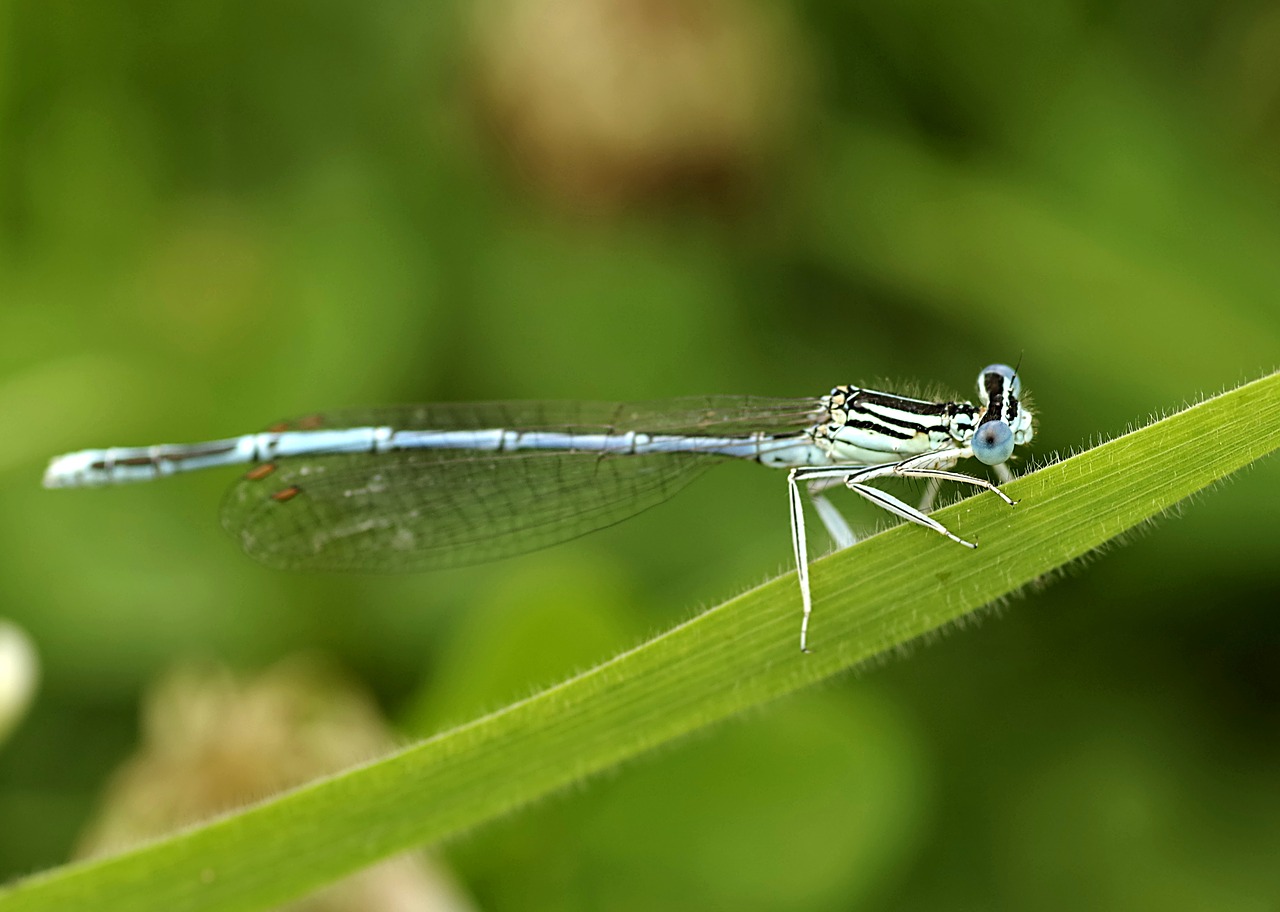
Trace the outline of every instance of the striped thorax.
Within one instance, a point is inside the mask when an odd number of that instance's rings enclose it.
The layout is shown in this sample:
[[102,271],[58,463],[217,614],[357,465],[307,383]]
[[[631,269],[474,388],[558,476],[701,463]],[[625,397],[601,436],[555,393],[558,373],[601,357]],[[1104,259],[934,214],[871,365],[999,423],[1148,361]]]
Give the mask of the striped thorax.
[[979,405],[964,401],[928,401],[852,386],[838,386],[820,400],[827,420],[813,428],[814,441],[836,463],[874,464],[893,457],[904,458],[953,448],[965,450],[989,465],[1001,464],[1011,456],[1013,448],[1031,441],[1034,432],[1032,414],[1020,399],[1021,385],[1014,370],[1005,365],[991,365],[978,375]]

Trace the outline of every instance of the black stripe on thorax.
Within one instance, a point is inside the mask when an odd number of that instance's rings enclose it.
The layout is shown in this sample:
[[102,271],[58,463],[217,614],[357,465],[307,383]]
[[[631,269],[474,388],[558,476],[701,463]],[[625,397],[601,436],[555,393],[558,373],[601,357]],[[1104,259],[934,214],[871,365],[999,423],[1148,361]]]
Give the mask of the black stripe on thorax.
[[869,420],[851,419],[845,422],[845,427],[851,427],[872,432],[895,439],[908,440],[916,436],[915,432],[901,430],[879,419]]
[[915,414],[936,415],[940,410],[950,414],[958,403],[942,402],[931,402],[902,397],[892,394],[860,389],[849,402],[855,408],[864,404],[894,409],[904,412]]
[[921,433],[925,434],[938,433],[947,434],[950,428],[944,424],[926,424],[922,422],[912,421],[896,416],[883,414],[864,408],[860,408],[855,412],[850,413],[865,416],[872,421],[881,422],[897,429],[913,433]]

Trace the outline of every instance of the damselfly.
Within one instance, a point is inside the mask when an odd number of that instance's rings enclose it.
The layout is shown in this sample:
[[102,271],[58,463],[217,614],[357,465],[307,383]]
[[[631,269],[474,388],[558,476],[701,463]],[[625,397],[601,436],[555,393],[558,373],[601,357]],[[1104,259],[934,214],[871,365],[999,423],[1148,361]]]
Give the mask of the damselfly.
[[[272,567],[321,570],[429,569],[489,560],[551,545],[618,522],[672,496],[703,468],[732,457],[787,470],[792,541],[803,605],[801,648],[806,649],[812,607],[802,485],[837,547],[852,545],[856,536],[823,492],[841,484],[893,514],[973,548],[927,514],[939,481],[955,481],[992,491],[1012,506],[1013,501],[988,480],[950,471],[959,459],[975,457],[1008,481],[1006,463],[1015,447],[1032,440],[1033,422],[1014,369],[997,363],[978,376],[979,405],[961,401],[929,401],[843,385],[816,399],[714,397],[621,405],[571,402],[528,402],[431,405],[337,412],[286,423],[264,432],[209,442],[86,450],[54,458],[43,477],[46,488],[71,487],[149,480],[187,470],[252,463],[224,500],[221,522],[251,556]],[[917,508],[869,484],[876,479],[927,478],[925,501]]]

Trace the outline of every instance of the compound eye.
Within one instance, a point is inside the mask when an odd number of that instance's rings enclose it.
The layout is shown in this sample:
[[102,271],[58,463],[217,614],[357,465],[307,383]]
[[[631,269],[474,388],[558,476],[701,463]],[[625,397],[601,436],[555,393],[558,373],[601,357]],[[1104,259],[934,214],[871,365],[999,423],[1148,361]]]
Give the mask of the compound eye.
[[981,371],[978,380],[978,386],[980,390],[986,391],[986,378],[988,374],[994,373],[1000,376],[1010,383],[1012,394],[1016,397],[1021,397],[1021,382],[1013,368],[1007,365],[996,363],[988,366]]
[[975,432],[971,442],[971,447],[976,458],[985,464],[994,466],[1006,462],[1012,454],[1014,447],[1014,433],[1007,423],[1000,420],[991,420],[980,425]]

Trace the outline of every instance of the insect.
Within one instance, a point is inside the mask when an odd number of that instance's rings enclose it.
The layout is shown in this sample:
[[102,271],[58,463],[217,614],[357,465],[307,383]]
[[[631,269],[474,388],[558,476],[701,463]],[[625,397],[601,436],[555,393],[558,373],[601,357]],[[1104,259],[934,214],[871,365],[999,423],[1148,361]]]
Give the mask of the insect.
[[[979,372],[978,402],[922,400],[853,386],[838,386],[819,398],[703,397],[646,403],[528,402],[422,405],[319,414],[262,432],[208,442],[85,450],[53,458],[43,479],[48,488],[91,486],[149,480],[189,470],[230,465],[252,465],[228,493],[222,508],[222,524],[251,556],[272,567],[320,570],[427,569],[485,561],[549,546],[618,522],[670,497],[702,470],[718,462],[739,458],[786,470],[792,541],[803,605],[801,649],[807,651],[812,604],[802,486],[837,546],[852,545],[855,534],[823,492],[840,484],[889,512],[973,548],[927,514],[940,481],[955,481],[994,492],[1011,506],[1015,502],[987,479],[950,471],[960,459],[974,458],[994,468],[1002,482],[1012,477],[1004,463],[1033,436],[1033,416],[1021,397],[1021,382],[1014,368],[996,363]],[[924,503],[916,508],[869,483],[892,477],[928,479]]]

